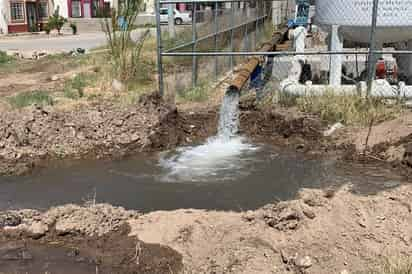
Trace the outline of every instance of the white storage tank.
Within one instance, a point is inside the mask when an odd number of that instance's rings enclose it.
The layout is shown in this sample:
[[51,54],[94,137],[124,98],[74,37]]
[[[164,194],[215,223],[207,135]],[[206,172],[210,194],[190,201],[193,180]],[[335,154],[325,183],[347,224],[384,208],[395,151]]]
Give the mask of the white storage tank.
[[[369,40],[372,17],[373,0],[316,0],[316,13],[315,22],[320,25],[327,26],[335,25],[340,26],[339,31],[343,36],[343,39],[356,42],[368,42]],[[377,30],[376,35],[378,43],[398,42],[412,39],[412,0],[380,0],[377,24]]]

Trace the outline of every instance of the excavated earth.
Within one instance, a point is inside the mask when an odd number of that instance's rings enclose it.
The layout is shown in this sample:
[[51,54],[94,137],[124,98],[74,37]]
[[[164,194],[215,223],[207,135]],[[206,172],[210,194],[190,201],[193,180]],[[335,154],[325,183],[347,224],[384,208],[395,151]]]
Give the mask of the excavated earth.
[[[105,103],[69,111],[56,110],[52,108],[33,107],[18,111],[0,112],[0,175],[13,175],[25,173],[37,166],[47,166],[48,161],[65,158],[97,158],[108,157],[115,158],[143,151],[160,151],[187,144],[196,144],[215,134],[217,130],[218,106],[178,112],[176,108],[164,103],[156,93],[141,98],[137,105],[121,108],[116,104]],[[241,133],[253,138],[268,139],[275,143],[311,143],[305,148],[319,147],[322,126],[315,118],[303,115],[294,115],[284,114],[274,111],[260,111],[253,105],[244,104],[241,110]]]
[[[388,182],[391,187],[369,194],[359,193],[351,181],[332,190],[302,189],[294,200],[272,203],[254,211],[240,212],[214,211],[186,209],[171,211],[158,211],[145,214],[106,204],[64,205],[44,211],[30,210],[6,211],[0,212],[0,273],[248,273],[357,273],[370,270],[388,258],[409,258],[412,253],[412,188],[407,178],[401,182]],[[35,108],[0,114],[0,174],[15,174],[27,172],[37,166],[47,166],[48,161],[63,158],[83,158],[118,157],[143,151],[158,151],[182,145],[199,143],[215,133],[218,116],[218,107],[179,110],[166,104],[156,94],[142,98],[137,105],[121,109],[109,103],[69,112],[60,112],[45,108]],[[374,126],[369,142],[370,147],[366,151],[363,146],[367,129],[344,128],[325,138],[323,133],[327,126],[316,117],[299,113],[292,109],[259,109],[253,100],[240,103],[240,133],[266,143],[291,147],[303,153],[341,157],[345,160],[386,163],[407,175],[412,165],[412,115],[408,113],[395,120]]]

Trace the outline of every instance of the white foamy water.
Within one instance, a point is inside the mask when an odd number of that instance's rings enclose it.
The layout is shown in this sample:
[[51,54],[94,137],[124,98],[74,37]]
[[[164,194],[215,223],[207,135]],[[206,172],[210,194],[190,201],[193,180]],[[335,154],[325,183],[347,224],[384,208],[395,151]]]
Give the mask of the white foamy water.
[[237,136],[239,122],[238,113],[239,93],[227,93],[221,105],[217,136],[209,138],[205,144],[197,146],[180,148],[173,152],[162,155],[160,161],[160,165],[165,168],[167,172],[162,179],[165,181],[184,182],[188,181],[193,182],[203,182],[211,180],[216,181],[228,180],[247,175],[251,170],[245,169],[245,166],[253,160],[253,154],[258,148],[246,142],[244,138]]

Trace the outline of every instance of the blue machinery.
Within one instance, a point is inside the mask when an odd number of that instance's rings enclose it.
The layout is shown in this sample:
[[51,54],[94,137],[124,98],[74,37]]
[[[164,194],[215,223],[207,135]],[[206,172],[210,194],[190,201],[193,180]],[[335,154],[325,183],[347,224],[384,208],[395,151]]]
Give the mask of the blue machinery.
[[306,27],[307,26],[309,22],[310,2],[309,0],[296,0],[296,5],[295,18],[291,20],[289,20],[288,25],[289,28],[298,27],[298,26],[302,26]]

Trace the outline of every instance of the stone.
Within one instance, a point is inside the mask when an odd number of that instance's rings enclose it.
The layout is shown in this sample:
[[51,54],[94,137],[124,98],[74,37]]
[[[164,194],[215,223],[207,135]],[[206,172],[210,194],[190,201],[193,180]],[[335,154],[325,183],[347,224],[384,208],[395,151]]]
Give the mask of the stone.
[[338,122],[331,126],[328,130],[324,131],[323,135],[326,137],[333,135],[336,131],[342,128],[344,128],[344,125],[342,123]]
[[255,220],[255,215],[253,211],[249,210],[241,217],[244,217],[242,218],[248,222],[251,222]]
[[20,225],[22,221],[20,216],[17,216],[19,215],[8,212],[4,212],[6,213],[0,213],[0,228],[3,227],[9,226],[10,227],[14,227]]
[[351,273],[347,270],[345,269],[341,271],[340,274],[349,274]]
[[28,227],[28,231],[31,235],[32,238],[37,239],[38,239],[44,236],[49,229],[48,226],[43,223],[39,222],[34,222]]
[[301,258],[298,258],[296,261],[296,265],[297,267],[306,269],[311,267],[312,265],[312,260],[309,256],[305,256]]
[[58,81],[60,78],[61,77],[57,75],[53,75],[50,79],[52,80],[50,81]]
[[295,220],[299,220],[300,219],[299,212],[293,208],[289,207],[283,209],[279,215],[279,221]]
[[302,211],[305,216],[310,219],[314,219],[316,216],[315,212],[308,206],[306,205],[302,205]]
[[125,85],[123,83],[116,79],[114,79],[112,83],[112,86],[113,90],[117,92],[121,92],[125,90]]

